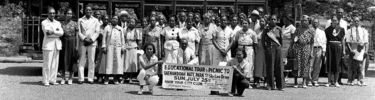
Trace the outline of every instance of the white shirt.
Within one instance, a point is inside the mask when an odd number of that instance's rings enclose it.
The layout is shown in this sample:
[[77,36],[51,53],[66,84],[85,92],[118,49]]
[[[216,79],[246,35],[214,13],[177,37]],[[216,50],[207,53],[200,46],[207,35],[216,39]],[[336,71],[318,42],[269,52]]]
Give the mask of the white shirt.
[[237,25],[234,29],[230,26],[227,26],[224,31],[226,33],[230,33],[230,37],[233,38],[234,38],[235,34],[240,30],[243,29],[241,27]]
[[314,42],[313,46],[319,46],[323,48],[321,49],[325,52],[326,51],[326,47],[327,39],[324,31],[318,28],[316,28],[314,38]]
[[353,59],[355,59],[361,61],[363,60],[365,51],[366,48],[361,49],[363,50],[358,51],[358,46],[357,42],[358,43],[363,46],[364,46],[364,43],[369,43],[369,36],[368,31],[364,28],[360,26],[358,27],[352,27],[348,30],[348,34],[346,35],[346,39],[347,43],[354,43],[349,45],[351,45],[351,49],[354,51],[355,55],[354,54]]
[[97,39],[100,33],[100,23],[97,19],[92,16],[88,19],[88,18],[84,16],[85,17],[80,18],[78,21],[79,38],[82,40],[86,39],[84,38],[89,38],[95,42],[91,45],[96,45],[97,43],[96,39]]
[[[42,29],[44,34],[44,38],[42,48],[44,50],[60,50],[62,49],[62,45],[61,41],[59,37],[63,36],[63,30],[60,22],[56,20],[52,20],[52,21],[48,19],[44,19],[46,20],[42,21]],[[54,33],[50,35],[47,35],[47,31],[50,31]]]
[[286,27],[287,26],[283,26],[282,29],[283,38],[286,38],[291,39],[291,35],[295,33],[296,29],[296,27],[294,25],[290,24],[290,25]]
[[189,48],[195,51],[195,42],[199,42],[199,32],[196,28],[192,27],[190,27],[192,28],[188,30],[187,28],[183,28],[179,34],[180,39],[184,39],[188,40],[188,48]]
[[347,42],[354,42],[365,43],[369,43],[368,31],[364,28],[360,26],[361,27],[352,27],[348,30],[348,34],[345,36],[347,36],[346,39]]

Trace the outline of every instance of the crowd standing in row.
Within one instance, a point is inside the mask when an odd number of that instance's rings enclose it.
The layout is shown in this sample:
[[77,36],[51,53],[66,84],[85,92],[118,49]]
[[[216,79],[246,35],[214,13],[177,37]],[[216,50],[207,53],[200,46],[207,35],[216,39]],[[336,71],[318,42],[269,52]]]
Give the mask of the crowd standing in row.
[[[147,83],[152,94],[152,87],[158,84],[161,78],[161,63],[168,63],[218,66],[220,62],[227,62],[227,66],[231,66],[235,69],[232,88],[228,94],[242,96],[244,89],[251,87],[260,88],[262,80],[267,90],[283,90],[285,86],[285,80],[289,73],[293,74],[295,81],[295,87],[307,88],[308,83],[319,87],[318,80],[323,61],[327,66],[325,71],[328,75],[328,82],[326,86],[334,86],[339,87],[341,80],[340,76],[343,72],[342,59],[348,52],[350,56],[349,76],[348,84],[353,85],[353,80],[358,79],[360,85],[364,85],[364,56],[368,49],[368,31],[361,26],[359,17],[354,17],[354,22],[350,24],[342,19],[343,9],[338,9],[337,14],[333,14],[326,28],[322,31],[319,20],[306,15],[302,18],[300,26],[295,27],[291,15],[286,14],[282,16],[264,14],[262,7],[253,11],[247,16],[243,12],[238,15],[223,14],[219,15],[211,12],[205,14],[180,12],[175,16],[171,15],[167,17],[160,13],[153,11],[150,17],[142,18],[142,28],[136,28],[138,18],[130,16],[125,10],[111,17],[97,13],[93,14],[91,7],[86,7],[84,16],[76,22],[72,20],[72,10],[67,10],[65,14],[66,18],[62,23],[54,19],[56,11],[50,7],[47,19],[42,22],[42,28],[44,33],[43,50],[44,59],[43,76],[43,82],[45,86],[58,84],[56,80],[57,70],[61,68],[62,79],[59,84],[72,84],[73,70],[73,65],[78,62],[78,83],[82,84],[84,80],[84,68],[88,63],[88,70],[87,79],[88,83],[94,83],[95,76],[99,83],[108,84],[112,76],[114,84],[125,83],[136,77],[140,85],[139,95],[143,93],[143,88]],[[302,83],[298,86],[297,79],[302,78]],[[213,95],[220,94],[216,91],[211,91]],[[284,23],[280,28],[279,23]],[[255,82],[250,86],[250,81]]]

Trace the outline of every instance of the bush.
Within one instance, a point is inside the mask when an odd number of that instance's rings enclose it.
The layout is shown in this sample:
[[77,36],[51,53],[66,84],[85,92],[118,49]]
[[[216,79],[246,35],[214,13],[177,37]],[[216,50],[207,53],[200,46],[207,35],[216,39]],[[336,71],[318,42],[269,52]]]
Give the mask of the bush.
[[18,5],[14,4],[7,4],[3,6],[0,6],[0,12],[1,10],[0,17],[0,56],[13,56],[18,55],[19,47],[22,43],[22,20],[21,16],[23,16],[23,11],[24,11],[22,7]]

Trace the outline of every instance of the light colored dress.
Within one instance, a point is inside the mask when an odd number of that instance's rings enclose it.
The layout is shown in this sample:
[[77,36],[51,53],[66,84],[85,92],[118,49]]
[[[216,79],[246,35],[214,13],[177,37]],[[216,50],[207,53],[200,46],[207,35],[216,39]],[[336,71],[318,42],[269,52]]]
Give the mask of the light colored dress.
[[215,48],[212,42],[213,34],[215,34],[217,32],[216,29],[216,24],[215,26],[212,22],[208,27],[204,26],[203,25],[201,29],[199,29],[200,45],[200,47],[198,51],[199,51],[199,64],[202,65],[212,65],[213,63],[213,49],[215,49]]
[[121,51],[124,47],[125,45],[125,41],[123,31],[125,30],[119,26],[114,26],[110,25],[105,28],[105,32],[103,36],[103,43],[102,47],[107,49],[107,53],[106,58],[105,67],[101,67],[99,68],[104,68],[102,71],[101,69],[99,73],[109,75],[116,75],[123,74],[123,57],[121,53]]
[[249,72],[248,70],[249,74],[247,76],[248,78],[252,78],[253,77],[254,63],[254,49],[253,45],[258,43],[257,40],[258,40],[256,36],[256,34],[253,30],[249,29],[245,32],[242,30],[238,31],[237,38],[238,46],[240,47],[244,47],[244,48],[246,52],[247,57],[245,59],[249,64],[248,63]]
[[126,38],[125,36],[126,48],[126,52],[124,56],[125,61],[124,64],[124,72],[129,73],[134,73],[138,72],[139,67],[138,66],[138,59],[137,50],[138,46],[137,41],[139,41],[141,37],[138,37],[141,32],[141,30],[135,29],[135,28],[131,30],[129,29],[125,32]]
[[188,42],[188,48],[192,49],[192,50],[196,51],[195,47],[195,43],[198,42],[199,42],[199,33],[198,29],[197,29],[193,27],[191,29],[183,28],[181,31],[179,35],[180,39],[186,39]]
[[227,52],[227,55],[223,56],[220,50],[224,50],[223,51],[227,49],[229,45],[229,41],[231,34],[232,33],[227,33],[220,27],[218,27],[217,30],[217,32],[213,34],[213,37],[214,41],[218,44],[215,47],[217,48],[213,50],[214,55],[212,56],[214,57],[213,61],[213,65],[217,65],[221,62],[225,62],[228,61],[231,54],[230,52]]
[[167,27],[166,27],[162,33],[161,36],[162,34],[165,38],[164,49],[165,54],[164,55],[164,59],[165,63],[183,63],[182,59],[183,58],[178,56],[180,52],[179,51],[180,45],[178,41],[177,40],[178,35],[180,31],[180,29],[176,27],[175,28]]

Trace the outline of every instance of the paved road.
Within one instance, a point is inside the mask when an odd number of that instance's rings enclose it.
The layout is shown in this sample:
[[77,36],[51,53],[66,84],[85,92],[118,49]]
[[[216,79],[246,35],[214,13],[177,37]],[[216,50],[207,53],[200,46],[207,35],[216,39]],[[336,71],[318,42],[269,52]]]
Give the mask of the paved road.
[[[111,85],[87,84],[80,85],[76,84],[70,85],[59,85],[47,87],[42,86],[40,82],[42,78],[41,72],[42,68],[40,63],[0,63],[0,100],[124,100],[128,99],[143,100],[148,100],[152,99],[159,100],[192,100],[190,99],[199,100],[205,99],[210,100],[224,100],[229,99],[236,100],[240,99],[253,100],[375,100],[375,70],[370,71],[366,80],[368,85],[367,87],[351,86],[343,86],[339,88],[331,87],[308,87],[307,89],[295,88],[286,88],[285,91],[270,91],[259,89],[247,89],[244,94],[245,97],[229,97],[208,95],[208,92],[202,91],[195,91],[191,90],[183,91],[165,90],[158,87],[154,90],[154,96],[148,95],[136,95],[139,86],[132,84]],[[320,81],[326,82],[327,78],[324,78]],[[292,83],[290,78],[288,84]]]

